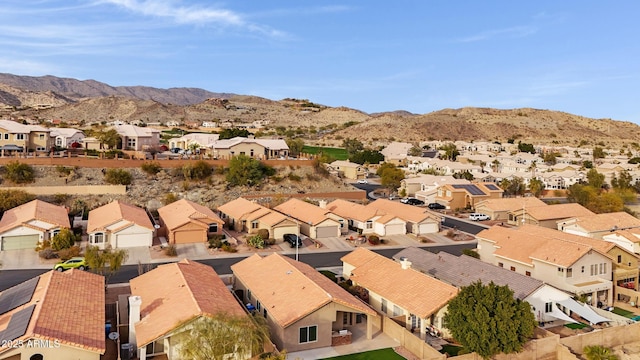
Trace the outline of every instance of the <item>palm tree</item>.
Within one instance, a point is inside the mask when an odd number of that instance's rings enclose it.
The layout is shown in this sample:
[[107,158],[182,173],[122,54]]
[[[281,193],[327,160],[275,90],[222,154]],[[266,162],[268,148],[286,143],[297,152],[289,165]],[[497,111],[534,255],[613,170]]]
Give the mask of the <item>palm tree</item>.
[[586,346],[583,350],[584,354],[588,360],[619,360],[619,357],[615,354],[613,354],[611,349],[600,345],[595,345],[593,346]]

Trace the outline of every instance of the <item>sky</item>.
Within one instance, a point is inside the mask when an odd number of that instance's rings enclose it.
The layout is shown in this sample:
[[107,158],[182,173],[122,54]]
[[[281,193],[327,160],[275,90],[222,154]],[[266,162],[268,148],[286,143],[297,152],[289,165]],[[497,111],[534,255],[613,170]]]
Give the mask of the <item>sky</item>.
[[507,109],[526,107],[561,111],[588,117],[640,122],[640,1],[549,0],[523,1],[504,0],[342,1],[255,1],[238,0],[223,2],[200,0],[2,0],[0,8],[0,72],[18,75],[67,77],[82,80],[93,79],[113,86],[196,87],[212,91],[258,96],[274,100],[298,98],[333,107],[344,106],[369,113],[403,110],[418,114],[468,106]]

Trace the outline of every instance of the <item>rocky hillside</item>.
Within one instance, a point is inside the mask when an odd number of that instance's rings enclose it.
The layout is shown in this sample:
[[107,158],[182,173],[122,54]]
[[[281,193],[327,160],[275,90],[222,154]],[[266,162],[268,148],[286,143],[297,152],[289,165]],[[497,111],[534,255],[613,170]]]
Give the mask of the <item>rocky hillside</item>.
[[[257,120],[268,120],[269,124],[264,132],[280,127],[298,129],[297,133],[304,137],[306,143],[329,146],[340,145],[345,138],[357,138],[367,145],[380,146],[392,141],[416,142],[429,140],[504,141],[511,139],[534,143],[576,146],[582,144],[593,146],[598,144],[615,148],[638,141],[640,137],[640,127],[634,123],[604,119],[593,119],[557,111],[524,108],[506,110],[483,108],[446,109],[426,114],[414,114],[404,111],[367,114],[361,111],[344,107],[333,108],[298,99],[271,100],[258,97],[213,93],[200,89],[158,89],[146,87],[114,87],[91,80],[81,81],[50,76],[30,77],[0,74],[0,117],[21,121],[26,119],[98,122],[115,120],[163,123],[174,121],[184,124],[191,122],[216,121],[238,123],[250,123]],[[316,135],[315,130],[322,130]]]

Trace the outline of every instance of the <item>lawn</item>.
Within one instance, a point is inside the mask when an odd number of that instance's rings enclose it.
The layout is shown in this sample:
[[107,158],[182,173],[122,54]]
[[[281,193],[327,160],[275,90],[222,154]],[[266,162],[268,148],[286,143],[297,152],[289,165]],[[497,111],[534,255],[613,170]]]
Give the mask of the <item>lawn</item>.
[[305,145],[302,150],[302,153],[313,154],[317,154],[321,152],[330,156],[338,160],[348,160],[348,155],[346,149],[342,148],[323,147],[307,146]]
[[587,325],[580,323],[568,323],[570,324],[565,324],[564,326],[571,329],[575,330],[580,329],[587,327]]
[[633,312],[616,307],[613,308],[612,312],[618,315],[630,318],[634,317],[635,315]]
[[387,349],[382,349],[340,356],[336,357],[327,358],[324,360],[405,360],[405,358],[399,355],[391,348],[385,348]]

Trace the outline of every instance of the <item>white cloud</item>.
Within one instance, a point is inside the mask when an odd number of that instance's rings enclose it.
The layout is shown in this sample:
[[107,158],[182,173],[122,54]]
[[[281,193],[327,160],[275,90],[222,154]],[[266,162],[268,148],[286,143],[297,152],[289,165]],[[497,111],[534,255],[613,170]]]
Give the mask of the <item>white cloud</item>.
[[458,39],[457,38],[457,42],[473,42],[489,40],[495,38],[518,38],[528,36],[533,34],[537,32],[538,28],[531,26],[518,26],[514,27],[502,29],[496,29],[484,31],[477,34]]

